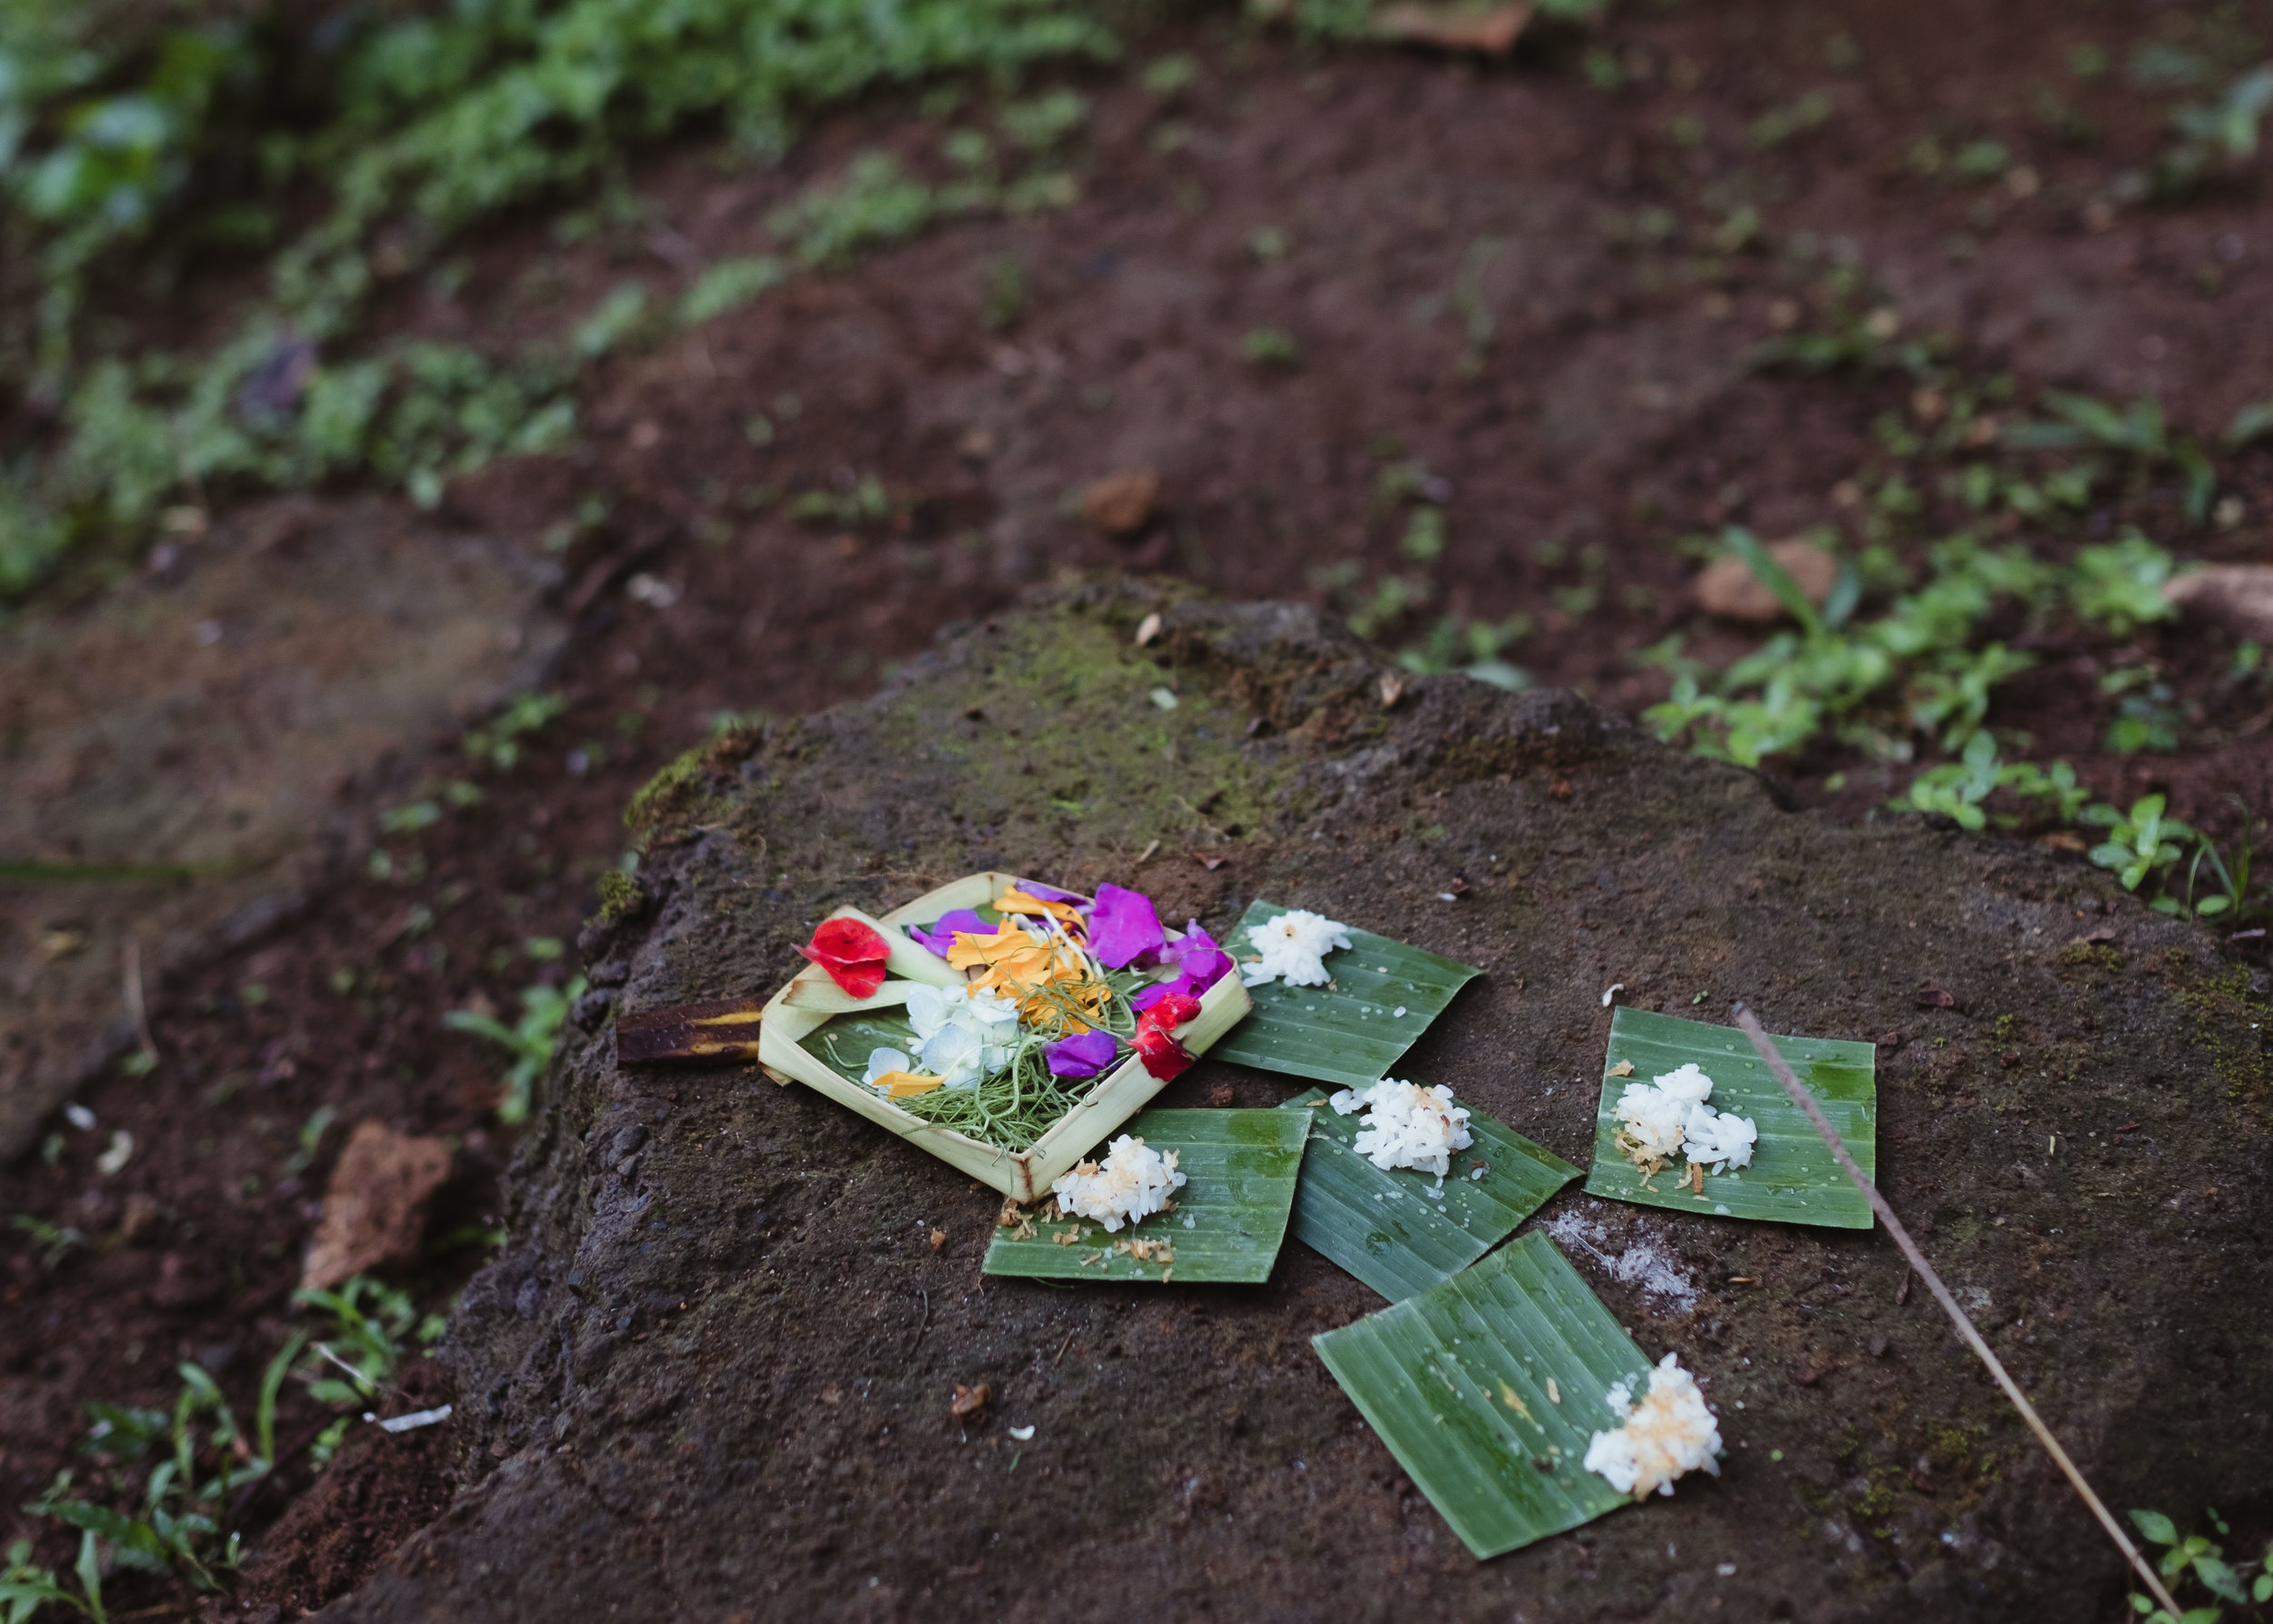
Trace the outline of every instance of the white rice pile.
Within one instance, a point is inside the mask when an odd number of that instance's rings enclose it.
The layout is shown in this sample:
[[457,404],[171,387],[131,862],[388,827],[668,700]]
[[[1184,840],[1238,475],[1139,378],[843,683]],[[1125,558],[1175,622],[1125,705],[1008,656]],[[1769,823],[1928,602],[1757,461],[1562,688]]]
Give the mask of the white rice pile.
[[1684,1150],[1690,1162],[1707,1164],[1715,1174],[1750,1164],[1758,1135],[1755,1121],[1703,1107],[1700,1115],[1694,1111],[1687,1126]]
[[1715,1084],[1693,1061],[1647,1083],[1628,1082],[1612,1110],[1621,1127],[1620,1144],[1631,1160],[1651,1170],[1682,1154],[1718,1173],[1749,1165],[1758,1134],[1754,1120],[1719,1113],[1707,1102]]
[[1186,1176],[1177,1170],[1177,1152],[1171,1150],[1164,1154],[1147,1147],[1142,1139],[1123,1135],[1112,1142],[1102,1168],[1086,1160],[1056,1180],[1051,1189],[1061,1210],[1068,1217],[1097,1220],[1108,1233],[1118,1230],[1125,1222],[1132,1225],[1164,1208],[1170,1194],[1187,1183]]
[[1653,1490],[1670,1496],[1675,1478],[1699,1468],[1717,1477],[1717,1458],[1723,1447],[1715,1418],[1692,1376],[1679,1367],[1677,1355],[1669,1352],[1650,1374],[1647,1394],[1636,1404],[1626,1383],[1615,1384],[1607,1396],[1611,1408],[1624,1422],[1617,1430],[1594,1432],[1584,1462],[1585,1469],[1604,1477],[1615,1489],[1641,1499]]
[[1307,910],[1292,910],[1248,929],[1247,937],[1261,957],[1240,965],[1243,983],[1250,987],[1278,980],[1288,986],[1324,986],[1331,979],[1322,962],[1327,952],[1352,947],[1346,926]]
[[1382,1169],[1409,1168],[1434,1173],[1440,1181],[1448,1174],[1450,1152],[1469,1148],[1474,1143],[1467,1127],[1470,1112],[1453,1104],[1453,1094],[1447,1086],[1425,1087],[1410,1082],[1386,1078],[1364,1089],[1339,1091],[1329,1100],[1337,1114],[1346,1116],[1363,1108],[1367,1111],[1352,1148]]

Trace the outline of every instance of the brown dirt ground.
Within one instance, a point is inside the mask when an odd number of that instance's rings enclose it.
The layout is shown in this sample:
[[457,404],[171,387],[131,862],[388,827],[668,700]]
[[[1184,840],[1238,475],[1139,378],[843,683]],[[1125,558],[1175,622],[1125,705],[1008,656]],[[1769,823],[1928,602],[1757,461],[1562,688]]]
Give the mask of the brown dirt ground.
[[[1602,36],[1630,76],[1616,95],[1586,85],[1584,35],[1545,35],[1502,65],[1298,47],[1212,14],[1167,26],[1145,51],[1192,50],[1203,71],[1189,95],[1167,108],[1118,77],[1075,77],[1096,102],[1078,205],[1056,215],[952,225],[842,274],[811,278],[679,342],[608,363],[588,387],[588,445],[572,457],[497,467],[452,489],[451,514],[533,549],[592,496],[609,516],[576,533],[566,600],[578,625],[556,685],[571,705],[515,773],[481,775],[488,800],[416,838],[389,837],[396,877],[346,882],[275,937],[164,989],[152,1017],[165,1062],[148,1078],[104,1080],[84,1100],[143,1148],[117,1178],[95,1174],[95,1135],[8,1170],[9,1208],[101,1238],[52,1271],[15,1245],[0,1281],[0,1502],[15,1507],[78,1458],[83,1398],[165,1403],[175,1359],[199,1358],[243,1403],[287,1324],[289,1293],[328,1156],[298,1179],[277,1172],[316,1106],[460,1139],[460,1172],[433,1221],[438,1238],[490,1217],[512,1139],[490,1120],[499,1062],[440,1017],[570,971],[522,955],[528,937],[571,937],[625,840],[616,819],[631,792],[726,709],[793,715],[858,695],[946,624],[986,616],[1027,582],[1069,569],[1126,566],[1188,575],[1228,596],[1321,597],[1311,572],[1346,558],[1392,570],[1401,520],[1375,501],[1384,463],[1413,456],[1452,482],[1442,606],[1483,617],[1529,610],[1541,628],[1513,654],[1533,675],[1630,710],[1664,690],[1627,657],[1690,621],[1679,536],[1739,519],[1768,534],[1850,519],[1833,490],[1883,462],[1869,426],[1908,401],[1899,380],[1750,374],[1739,365],[1778,298],[1810,298],[1822,265],[1699,246],[1727,207],[1757,202],[1777,241],[1804,230],[1874,274],[1918,329],[1948,329],[1974,366],[2116,396],[2157,390],[2183,423],[2214,431],[2273,374],[2273,325],[2257,319],[2273,244],[2249,190],[2097,222],[2089,203],[2155,147],[2165,96],[2068,73],[2072,44],[2128,47],[2175,31],[2220,51],[2263,10],[1949,3],[1864,12],[1737,2],[1619,16]],[[2273,804],[2266,694],[2224,679],[2226,641],[2177,629],[2138,640],[2202,711],[2177,756],[2107,757],[2094,747],[2109,706],[2078,674],[2123,651],[2051,640],[1993,713],[2114,799],[2168,787],[2180,812],[2230,833],[2229,794]],[[295,1611],[345,1589],[447,1497],[449,1453],[441,1436],[349,1455],[318,1489],[253,1502],[246,1596]],[[506,338],[555,329],[628,274],[668,293],[683,275],[632,236],[566,252],[532,219],[471,245],[471,276],[448,302],[406,288],[386,312],[400,329]],[[826,121],[778,171],[723,175],[698,146],[656,154],[636,178],[642,196],[702,258],[766,248],[766,211],[871,145],[926,163],[945,125],[887,100]],[[2265,557],[2273,457],[2260,449],[2220,465],[2246,515],[2234,529],[2184,531],[2172,490],[2150,486],[2043,541],[2051,550],[2131,518],[2202,557]],[[2002,139],[2039,179],[2031,195],[1921,180],[1902,156],[1926,133]],[[1164,517],[1130,544],[1105,540],[1064,509],[1066,492],[1139,464],[1162,474]],[[896,498],[889,521],[844,531],[801,526],[744,495],[842,487],[874,474]],[[1794,794],[1860,817],[1892,781],[1827,755],[1789,769]],[[1746,123],[1820,85],[1838,112],[1813,136],[1756,151]],[[1472,368],[1454,295],[1464,258],[1486,238],[1505,244],[1476,285],[1495,332]],[[981,320],[989,266],[1006,255],[1024,265],[1025,314],[1000,333]],[[118,1577],[114,1609],[187,1617],[195,1599],[143,1576]],[[1266,325],[1293,335],[1302,361],[1280,373],[1242,360],[1241,336]],[[478,1260],[466,1250],[433,1258],[412,1282],[438,1305]],[[1662,248],[1633,246],[1633,221],[1650,206],[1672,211],[1680,233]],[[65,1560],[56,1532],[10,1509],[0,1529]],[[1257,261],[1249,235],[1267,224],[1287,233],[1285,258]],[[2054,128],[2048,96],[2098,127],[2087,141]],[[638,571],[676,594],[667,607],[621,590]],[[1573,613],[1556,595],[1592,584],[1599,606]],[[1703,627],[1695,647],[1734,652],[1733,631]],[[1838,35],[1857,45],[1857,66],[1831,65]],[[1699,145],[1671,134],[1680,115],[1702,121]],[[286,1404],[285,1437],[315,1418]]]

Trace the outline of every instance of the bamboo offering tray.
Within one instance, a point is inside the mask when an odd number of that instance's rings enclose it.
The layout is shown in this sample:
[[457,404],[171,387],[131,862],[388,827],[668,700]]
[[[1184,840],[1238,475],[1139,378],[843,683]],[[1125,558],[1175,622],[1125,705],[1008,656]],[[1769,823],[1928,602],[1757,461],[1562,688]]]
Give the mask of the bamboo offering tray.
[[[967,977],[905,934],[900,926],[930,926],[951,910],[991,907],[1006,891],[1029,883],[1007,873],[986,872],[964,877],[876,918],[852,907],[840,907],[829,917],[853,919],[877,930],[888,945],[886,982],[867,999],[856,998],[838,987],[819,965],[808,965],[766,1004],[757,1052],[763,1070],[778,1083],[801,1082],[1020,1202],[1033,1202],[1164,1088],[1134,1054],[1096,1082],[1083,1099],[1027,1149],[1015,1153],[917,1118],[844,1076],[803,1047],[803,1041],[837,1015],[905,1006],[909,983],[959,987]],[[1201,1014],[1175,1033],[1177,1041],[1195,1057],[1203,1053],[1252,1010],[1252,1002],[1237,974],[1227,975],[1200,997]]]

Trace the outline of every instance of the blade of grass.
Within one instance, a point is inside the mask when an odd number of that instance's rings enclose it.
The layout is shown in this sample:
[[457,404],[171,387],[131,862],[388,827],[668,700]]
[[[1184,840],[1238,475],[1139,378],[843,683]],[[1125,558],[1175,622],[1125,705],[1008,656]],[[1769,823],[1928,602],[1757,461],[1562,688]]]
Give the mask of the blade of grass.
[[1324,1090],[1313,1089],[1281,1105],[1310,1118],[1309,1139],[1295,1202],[1293,1227],[1297,1238],[1393,1302],[1427,1289],[1464,1269],[1505,1238],[1581,1170],[1471,1107],[1471,1148],[1454,1155],[1451,1175],[1440,1186],[1434,1176],[1407,1169],[1383,1170],[1352,1148],[1363,1114],[1337,1115]]
[[1871,1178],[1850,1153],[1838,1132],[1747,1006],[1740,1002],[1731,1009],[1734,1018],[1795,1105],[1803,1113],[1847,1178],[1883,1223],[1911,1267],[1926,1283],[1972,1351],[1980,1358],[2002,1390],[2158,1601],[2174,1619],[2183,1616],[2177,1601],[2085,1479],[1910,1237]]
[[1825,630],[1824,619],[1802,588],[1748,529],[1732,526],[1724,532],[1724,544],[1735,554],[1810,636],[1820,636]]

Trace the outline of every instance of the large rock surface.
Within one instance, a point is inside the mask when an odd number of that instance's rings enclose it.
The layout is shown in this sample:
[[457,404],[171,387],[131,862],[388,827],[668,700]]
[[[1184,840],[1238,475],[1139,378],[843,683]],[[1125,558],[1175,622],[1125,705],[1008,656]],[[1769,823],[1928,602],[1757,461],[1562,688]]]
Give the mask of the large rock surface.
[[[2117,1561],[1883,1236],[1688,1218],[1565,1194],[1542,1217],[1641,1344],[1704,1373],[1730,1447],[1724,1476],[1492,1563],[1473,1561],[1342,1397],[1307,1339],[1380,1306],[1367,1290],[1291,1240],[1266,1288],[1062,1288],[979,1274],[995,1196],[800,1087],[778,1088],[752,1069],[619,1070],[602,1018],[566,1044],[518,1171],[510,1248],[468,1291],[446,1343],[473,1436],[472,1488],[333,1619],[2070,1619],[2114,1616],[2123,1586]],[[1565,693],[1503,694],[1457,678],[1418,682],[1392,710],[1361,651],[1302,609],[1160,599],[1167,629],[1141,651],[1130,635],[1154,598],[1100,587],[987,626],[925,660],[875,703],[726,739],[646,801],[648,912],[586,943],[626,1008],[771,989],[816,918],[843,900],[880,909],[959,872],[1000,866],[1081,885],[1116,878],[1221,928],[1258,893],[1461,956],[1488,971],[1414,1053],[1409,1067],[1577,1161],[1588,1150],[1609,984],[1647,1007],[1717,1016],[1745,997],[1778,1028],[1879,1039],[1885,1188],[2058,1431],[2118,1507],[2265,1506],[2273,1325],[2264,1238],[2265,1007],[2198,933],[2142,909],[2098,873],[2031,848],[1898,819],[1857,829],[1786,811],[1758,777],[1661,749]],[[1161,1102],[1276,1104],[1286,1081],[1203,1063]],[[986,1382],[994,1405],[966,1425],[948,1417],[954,1385]]]
[[136,1038],[121,983],[130,942],[150,993],[167,973],[262,936],[292,916],[337,866],[351,793],[395,788],[432,744],[536,681],[563,644],[564,627],[541,601],[551,573],[501,544],[418,522],[402,504],[369,500],[337,506],[299,496],[257,505],[198,541],[168,549],[175,560],[77,605],[47,605],[0,625],[0,859],[43,864],[76,880],[0,877],[0,1165],[22,1153],[59,1102]]

